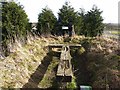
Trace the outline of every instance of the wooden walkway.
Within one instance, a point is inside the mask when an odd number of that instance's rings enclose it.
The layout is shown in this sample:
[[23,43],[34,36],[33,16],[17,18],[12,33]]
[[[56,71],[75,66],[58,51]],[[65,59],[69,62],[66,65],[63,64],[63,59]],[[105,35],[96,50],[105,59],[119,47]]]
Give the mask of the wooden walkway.
[[61,48],[60,61],[58,65],[57,74],[56,73],[57,79],[58,81],[63,82],[71,82],[72,80],[73,73],[72,72],[71,58],[72,58],[70,54],[70,48],[79,48],[82,46],[79,44],[49,44],[48,46],[50,51],[51,50],[53,49],[51,48]]
[[58,66],[57,73],[57,79],[58,81],[67,82],[71,82],[72,80],[72,75],[73,77],[72,73],[72,69],[71,60],[70,50],[69,46],[63,46],[62,49],[60,57],[60,62]]

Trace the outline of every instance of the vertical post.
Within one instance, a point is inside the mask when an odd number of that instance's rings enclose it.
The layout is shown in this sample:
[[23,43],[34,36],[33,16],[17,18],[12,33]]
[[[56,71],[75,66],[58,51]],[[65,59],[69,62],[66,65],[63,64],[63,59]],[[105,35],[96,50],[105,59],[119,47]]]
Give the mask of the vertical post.
[[74,24],[73,26],[72,24],[72,36],[75,36]]
[[51,31],[50,30],[50,25],[48,21],[47,24],[47,34],[49,35]]
[[0,52],[2,52],[2,2],[0,2]]

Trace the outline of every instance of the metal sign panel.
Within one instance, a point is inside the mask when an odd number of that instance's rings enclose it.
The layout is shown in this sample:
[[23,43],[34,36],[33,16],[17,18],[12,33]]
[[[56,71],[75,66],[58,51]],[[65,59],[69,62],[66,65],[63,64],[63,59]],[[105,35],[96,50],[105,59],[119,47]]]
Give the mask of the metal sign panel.
[[62,26],[62,29],[68,29],[68,27],[66,26]]

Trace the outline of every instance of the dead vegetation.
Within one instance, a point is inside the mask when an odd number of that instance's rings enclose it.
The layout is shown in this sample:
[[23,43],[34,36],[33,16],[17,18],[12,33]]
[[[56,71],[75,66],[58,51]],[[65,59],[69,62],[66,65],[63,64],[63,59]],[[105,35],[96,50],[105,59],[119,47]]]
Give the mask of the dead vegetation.
[[[25,86],[28,83],[34,87],[38,87],[43,88],[48,87],[46,88],[54,87],[58,87],[55,80],[55,68],[58,63],[57,60],[51,59],[51,61],[46,65],[44,61],[46,56],[48,59],[52,58],[51,55],[47,55],[48,51],[46,46],[51,43],[52,44],[56,43],[56,44],[60,43],[64,43],[64,41],[63,37],[51,37],[47,38],[41,37],[29,37],[27,44],[23,45],[22,46],[19,42],[15,43],[13,48],[11,48],[11,52],[9,56],[4,59],[0,59],[0,78],[0,87],[7,88],[21,88]],[[81,36],[76,36],[74,37],[73,37],[65,43],[82,44],[83,48],[79,51],[74,51],[73,55],[73,60],[79,61],[77,62],[72,62],[73,65],[76,70],[74,74],[76,79],[74,82],[77,82],[78,85],[83,84],[92,85],[90,86],[104,88],[106,83],[113,88],[115,87],[119,87],[120,83],[120,73],[117,66],[119,61],[120,61],[120,57],[117,53],[119,43],[115,40],[109,39],[110,38],[96,37],[93,38]],[[35,78],[32,81],[32,75],[36,77],[36,79],[37,79],[36,75],[42,77],[37,80],[34,80]],[[106,79],[106,75],[108,75],[107,78],[107,82],[105,81]],[[44,71],[44,75],[40,74]],[[42,70],[39,68],[45,68],[44,70],[42,69]],[[108,73],[105,73],[107,69]],[[82,77],[83,73],[85,75]],[[86,74],[88,75],[86,77],[85,73]],[[82,71],[79,69],[83,69]],[[80,66],[79,68],[77,67]],[[86,70],[85,72],[83,71]],[[32,83],[35,82],[37,83]]]

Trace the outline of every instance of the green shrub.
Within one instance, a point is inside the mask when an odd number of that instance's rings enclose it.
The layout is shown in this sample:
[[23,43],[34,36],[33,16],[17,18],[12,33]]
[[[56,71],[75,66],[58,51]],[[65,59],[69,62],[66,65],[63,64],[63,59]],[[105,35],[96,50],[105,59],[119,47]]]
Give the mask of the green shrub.
[[77,84],[76,83],[74,75],[72,78],[72,82],[68,83],[67,84],[67,88],[73,90],[77,88]]
[[8,45],[10,43],[14,43],[17,38],[19,40],[22,41],[24,40],[25,41],[27,36],[28,20],[27,15],[23,9],[23,7],[22,6],[17,4],[13,1],[12,2],[8,2],[5,4],[3,4],[2,11],[2,45],[5,55],[8,55],[9,54],[9,50]]
[[80,55],[85,52],[85,48],[83,47],[81,47],[81,48],[77,50],[77,53]]

